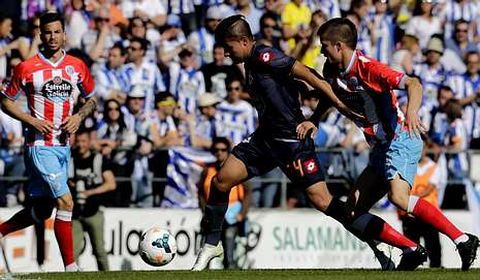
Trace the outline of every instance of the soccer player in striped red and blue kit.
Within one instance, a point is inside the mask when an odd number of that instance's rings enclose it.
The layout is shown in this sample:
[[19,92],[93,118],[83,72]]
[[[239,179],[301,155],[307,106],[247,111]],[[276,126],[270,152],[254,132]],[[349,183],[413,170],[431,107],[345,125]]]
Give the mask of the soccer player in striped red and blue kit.
[[[41,38],[44,48],[35,56],[19,64],[15,69],[11,82],[2,93],[2,109],[13,117],[21,121],[27,125],[25,153],[25,163],[29,174],[28,187],[29,205],[0,226],[0,237],[29,226],[36,222],[43,221],[51,216],[53,208],[57,208],[54,226],[54,230],[66,271],[79,271],[74,259],[72,236],[72,219],[73,201],[67,184],[68,166],[70,156],[69,135],[75,133],[84,119],[95,109],[96,102],[93,96],[94,84],[92,77],[87,67],[81,60],[66,54],[63,48],[66,37],[63,18],[58,13],[46,13],[40,17]],[[17,108],[15,100],[23,91],[26,95],[30,113],[26,113]],[[72,114],[75,101],[79,95],[88,100],[76,114]]]
[[[422,98],[422,87],[418,80],[397,72],[356,50],[357,36],[355,25],[347,19],[338,18],[327,21],[318,31],[322,45],[322,53],[328,58],[324,70],[324,75],[338,97],[348,106],[354,107],[367,116],[368,122],[355,122],[362,130],[371,147],[369,164],[358,178],[347,205],[349,216],[348,223],[355,232],[361,232],[364,238],[379,240],[403,250],[404,254],[398,268],[402,270],[413,270],[428,258],[425,249],[397,232],[381,219],[369,214],[368,210],[381,198],[388,193],[389,200],[400,209],[407,212],[448,236],[456,245],[462,261],[462,270],[468,270],[476,257],[476,253],[480,240],[475,236],[461,231],[443,215],[441,211],[420,197],[408,194],[415,176],[423,145],[420,135],[424,129],[417,114]],[[408,94],[407,112],[404,116],[400,109],[393,89],[406,89]],[[323,110],[316,111],[311,119],[314,124]]]

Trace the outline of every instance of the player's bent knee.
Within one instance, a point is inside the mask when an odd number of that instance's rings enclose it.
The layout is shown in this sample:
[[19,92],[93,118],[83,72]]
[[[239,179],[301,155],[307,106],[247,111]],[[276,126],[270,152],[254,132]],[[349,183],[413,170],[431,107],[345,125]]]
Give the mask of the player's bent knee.
[[61,197],[57,198],[57,206],[58,210],[62,210],[71,212],[73,211],[74,203],[72,197],[70,193],[66,194]]
[[403,193],[396,192],[392,191],[391,190],[388,194],[388,198],[394,205],[402,210],[406,210],[408,205],[408,196],[403,195]]
[[327,186],[323,184],[321,185],[316,185],[309,187],[306,191],[308,197],[315,207],[317,209],[323,212],[325,212],[330,204],[332,200],[332,196],[331,195],[326,187]]

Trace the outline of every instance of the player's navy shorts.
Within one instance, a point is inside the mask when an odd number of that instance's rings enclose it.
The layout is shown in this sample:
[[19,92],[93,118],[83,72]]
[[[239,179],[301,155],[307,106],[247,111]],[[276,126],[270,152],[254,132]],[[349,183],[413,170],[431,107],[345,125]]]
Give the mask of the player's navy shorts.
[[278,166],[292,182],[296,186],[305,189],[314,184],[325,180],[324,174],[316,155],[313,140],[309,137],[303,140],[289,139],[276,139],[268,138],[257,132],[255,132],[232,149],[232,154],[244,163],[246,167],[250,178],[264,174]]
[[33,146],[25,148],[25,164],[29,179],[28,182],[28,193],[30,197],[45,197],[58,198],[69,192],[67,181],[69,168],[70,152],[70,146]]

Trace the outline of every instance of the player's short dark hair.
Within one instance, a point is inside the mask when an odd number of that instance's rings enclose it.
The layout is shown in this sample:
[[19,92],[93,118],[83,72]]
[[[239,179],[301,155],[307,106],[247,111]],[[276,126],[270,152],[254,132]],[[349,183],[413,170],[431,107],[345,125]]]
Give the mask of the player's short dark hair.
[[140,44],[140,48],[144,51],[146,51],[148,47],[149,43],[149,41],[147,39],[138,37],[132,37],[134,38],[130,39],[130,45],[133,42],[138,42]]
[[63,31],[64,29],[65,31],[65,25],[63,16],[61,14],[54,12],[45,12],[47,13],[43,13],[40,17],[40,30],[43,30],[45,25],[49,24],[50,23],[58,21],[61,23]]
[[353,22],[346,18],[335,18],[329,20],[322,25],[320,27],[317,33],[321,40],[324,40],[336,43],[337,42],[342,42],[352,49],[355,49],[357,44],[357,31],[355,26]]
[[214,137],[212,140],[211,150],[213,153],[215,145],[219,143],[226,145],[228,152],[230,152],[231,148],[231,144],[230,140],[225,137]]
[[253,35],[250,27],[244,16],[240,15],[233,15],[222,20],[218,25],[215,31],[215,39],[217,43],[224,44],[225,40],[231,38],[235,38],[246,37],[253,40]]

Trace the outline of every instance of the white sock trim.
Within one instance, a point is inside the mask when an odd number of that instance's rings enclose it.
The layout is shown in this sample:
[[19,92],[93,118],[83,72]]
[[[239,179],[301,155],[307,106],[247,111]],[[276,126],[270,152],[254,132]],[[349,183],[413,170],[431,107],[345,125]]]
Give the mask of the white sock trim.
[[56,219],[68,222],[72,220],[72,212],[68,211],[61,210],[57,210],[56,215]]
[[410,197],[409,195],[409,200],[407,210],[407,212],[411,214],[412,212],[413,214],[413,211],[419,199],[419,198],[420,197],[411,195]]
[[457,245],[463,242],[464,242],[468,241],[469,237],[465,234],[462,234],[462,235],[455,239],[454,242]]

